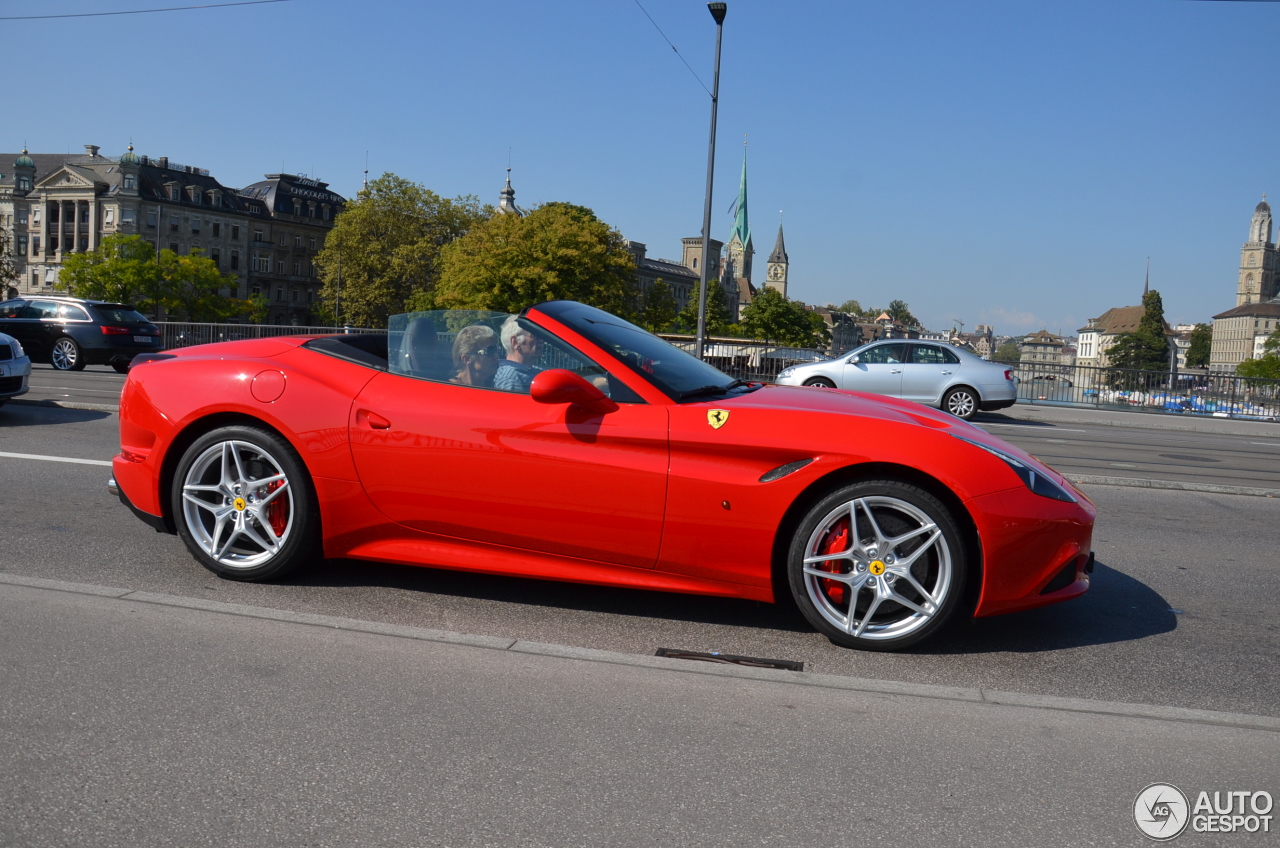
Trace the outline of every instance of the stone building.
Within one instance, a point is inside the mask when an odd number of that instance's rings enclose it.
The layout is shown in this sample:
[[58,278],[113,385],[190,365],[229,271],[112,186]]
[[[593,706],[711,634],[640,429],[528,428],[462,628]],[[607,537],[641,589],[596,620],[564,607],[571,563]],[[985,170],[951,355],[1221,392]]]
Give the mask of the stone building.
[[97,145],[85,145],[85,155],[45,154],[0,154],[0,222],[11,232],[19,281],[11,295],[59,291],[59,274],[66,255],[95,250],[107,235],[139,235],[158,252],[164,248],[183,255],[199,249],[224,272],[236,275],[236,288],[226,294],[244,299],[258,293],[269,300],[268,322],[307,324],[320,286],[312,263],[345,200],[322,182],[291,174],[268,174],[264,180],[240,190],[225,187],[207,170],[134,153],[132,145],[118,158],[102,156]]
[[1209,369],[1212,374],[1234,374],[1237,366],[1246,359],[1258,358],[1263,354],[1262,345],[1270,334],[1280,326],[1280,297],[1265,302],[1245,303],[1214,316]]
[[[1089,320],[1085,327],[1080,327],[1077,345],[1076,365],[1103,367],[1110,365],[1108,352],[1120,334],[1137,330],[1145,312],[1144,306],[1113,307],[1100,316]],[[1165,321],[1164,326],[1164,336],[1171,342],[1177,334]]]
[[1019,343],[1020,363],[1033,364],[1055,365],[1062,364],[1062,352],[1066,342],[1060,337],[1050,333],[1045,330],[1041,330],[1023,337]]
[[1264,196],[1257,206],[1251,220],[1248,241],[1242,246],[1237,295],[1237,306],[1268,301],[1280,294],[1277,284],[1277,247],[1272,241],[1273,224],[1271,210]]

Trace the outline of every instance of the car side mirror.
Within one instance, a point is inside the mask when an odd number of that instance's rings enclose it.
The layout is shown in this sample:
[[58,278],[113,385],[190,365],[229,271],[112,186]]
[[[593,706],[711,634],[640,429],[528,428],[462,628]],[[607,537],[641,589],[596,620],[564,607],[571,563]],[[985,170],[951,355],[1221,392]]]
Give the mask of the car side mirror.
[[618,410],[619,406],[604,394],[600,389],[579,375],[564,369],[550,369],[538,373],[531,382],[530,394],[535,402],[550,404],[570,404],[579,406],[589,411],[603,414]]
[[853,355],[847,360],[851,364],[858,364],[859,360],[859,355]]

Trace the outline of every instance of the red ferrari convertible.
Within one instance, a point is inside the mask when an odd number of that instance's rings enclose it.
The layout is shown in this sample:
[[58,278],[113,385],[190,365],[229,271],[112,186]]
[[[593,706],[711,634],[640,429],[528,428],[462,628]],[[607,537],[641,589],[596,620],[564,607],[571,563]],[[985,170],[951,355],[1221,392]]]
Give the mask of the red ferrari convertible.
[[580,303],[554,300],[513,315],[458,310],[393,316],[386,334],[275,338],[208,345],[136,358],[120,400],[121,452],[114,460],[111,488],[134,513],[160,531],[178,534],[201,565],[230,580],[269,580],[322,557],[380,561],[626,587],[773,601],[790,597],[815,628],[839,644],[875,650],[899,649],[925,639],[956,616],[987,616],[1064,601],[1088,590],[1095,508],[1071,483],[1024,452],[959,419],[915,403],[834,390],[761,385],[732,378],[624,320]]

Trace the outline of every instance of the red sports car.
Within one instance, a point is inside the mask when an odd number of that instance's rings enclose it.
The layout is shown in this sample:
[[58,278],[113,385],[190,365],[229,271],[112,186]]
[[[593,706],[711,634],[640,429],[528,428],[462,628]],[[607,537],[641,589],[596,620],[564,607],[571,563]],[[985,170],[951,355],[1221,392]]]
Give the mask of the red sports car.
[[179,534],[200,564],[227,579],[268,580],[322,557],[380,561],[626,587],[775,601],[790,597],[816,629],[842,645],[886,651],[917,643],[958,615],[988,616],[1068,600],[1088,590],[1095,508],[1072,484],[1021,450],[944,413],[910,402],[834,390],[763,385],[735,380],[623,319],[578,303],[553,300],[512,315],[489,312],[428,312],[393,316],[386,334],[275,338],[208,345],[137,358],[120,399],[121,451],[114,461],[111,488],[137,515],[160,531]]

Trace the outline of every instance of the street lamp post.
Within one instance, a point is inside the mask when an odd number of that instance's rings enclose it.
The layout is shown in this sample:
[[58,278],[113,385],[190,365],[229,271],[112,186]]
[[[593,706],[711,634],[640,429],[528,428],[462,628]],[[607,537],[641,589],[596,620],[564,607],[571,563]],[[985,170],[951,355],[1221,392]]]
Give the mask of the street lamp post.
[[707,300],[712,202],[720,62],[723,22],[727,12],[727,2],[713,2],[708,4],[709,10],[717,25],[714,76],[711,98],[711,114],[706,187],[705,195],[700,267],[700,282],[695,354],[699,358],[703,357],[706,333],[706,306]]

